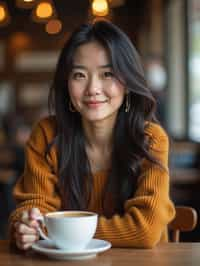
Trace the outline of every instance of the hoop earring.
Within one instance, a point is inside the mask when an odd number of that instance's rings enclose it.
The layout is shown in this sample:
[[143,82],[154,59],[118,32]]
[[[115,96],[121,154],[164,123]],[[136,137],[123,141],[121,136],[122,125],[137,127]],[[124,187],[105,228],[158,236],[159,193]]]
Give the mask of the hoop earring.
[[69,108],[70,112],[76,112],[76,111],[73,106],[70,100],[69,102]]
[[128,93],[126,96],[125,110],[126,113],[128,113],[130,109],[130,98]]

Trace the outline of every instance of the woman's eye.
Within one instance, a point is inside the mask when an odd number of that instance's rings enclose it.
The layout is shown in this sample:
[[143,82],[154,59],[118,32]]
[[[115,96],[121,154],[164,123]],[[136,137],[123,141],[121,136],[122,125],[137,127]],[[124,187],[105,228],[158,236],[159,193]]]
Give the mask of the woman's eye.
[[114,77],[114,75],[111,71],[108,71],[104,72],[104,77],[106,78],[110,78]]
[[73,75],[74,80],[75,79],[80,79],[85,78],[85,75],[83,73],[79,72],[75,73]]

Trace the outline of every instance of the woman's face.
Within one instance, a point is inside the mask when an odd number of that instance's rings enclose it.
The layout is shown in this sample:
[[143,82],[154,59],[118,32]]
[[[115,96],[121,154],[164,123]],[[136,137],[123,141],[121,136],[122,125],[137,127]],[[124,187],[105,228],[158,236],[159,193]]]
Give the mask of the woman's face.
[[123,102],[124,98],[126,92],[124,87],[115,77],[112,69],[110,60],[107,52],[105,48],[99,43],[94,41],[83,45],[79,46],[74,54],[72,70],[69,77],[68,84],[70,98],[74,108],[81,114],[83,120],[92,122],[116,118],[117,113],[120,107]]

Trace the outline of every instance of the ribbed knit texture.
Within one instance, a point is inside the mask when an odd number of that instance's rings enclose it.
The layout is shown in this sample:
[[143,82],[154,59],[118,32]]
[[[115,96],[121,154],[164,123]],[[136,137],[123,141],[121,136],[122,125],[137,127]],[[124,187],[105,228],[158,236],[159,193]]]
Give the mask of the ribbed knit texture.
[[[151,149],[153,156],[159,160],[166,169],[165,170],[156,165],[144,160],[142,167],[142,174],[139,178],[137,189],[134,197],[128,200],[124,204],[125,213],[124,216],[114,215],[109,219],[104,216],[102,206],[103,191],[107,176],[106,171],[100,171],[94,174],[94,185],[92,191],[91,200],[87,210],[99,213],[98,225],[95,237],[110,241],[114,247],[127,247],[148,248],[152,247],[161,241],[167,241],[167,225],[173,218],[175,214],[174,206],[169,197],[168,151],[168,137],[162,128],[158,124],[151,123],[146,132],[152,140]],[[58,163],[55,148],[52,148],[46,160],[45,152],[48,145],[56,135],[56,125],[54,117],[50,117],[42,120],[34,127],[30,138],[26,146],[26,160],[24,173],[18,181],[14,189],[14,196],[17,202],[17,207],[10,217],[10,239],[13,235],[13,223],[19,219],[22,211],[36,207],[40,209],[42,213],[61,210],[61,200],[57,188],[58,179],[57,172],[57,167]]]

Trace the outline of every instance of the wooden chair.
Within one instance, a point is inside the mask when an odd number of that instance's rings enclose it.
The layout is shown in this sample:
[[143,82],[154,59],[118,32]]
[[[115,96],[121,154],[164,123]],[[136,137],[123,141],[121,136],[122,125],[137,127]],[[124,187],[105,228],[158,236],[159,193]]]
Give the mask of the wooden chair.
[[197,223],[197,213],[195,209],[190,207],[184,206],[177,206],[176,209],[176,216],[168,226],[170,231],[172,232],[172,237],[171,241],[174,242],[179,242],[180,240],[180,232],[192,231],[195,227]]

